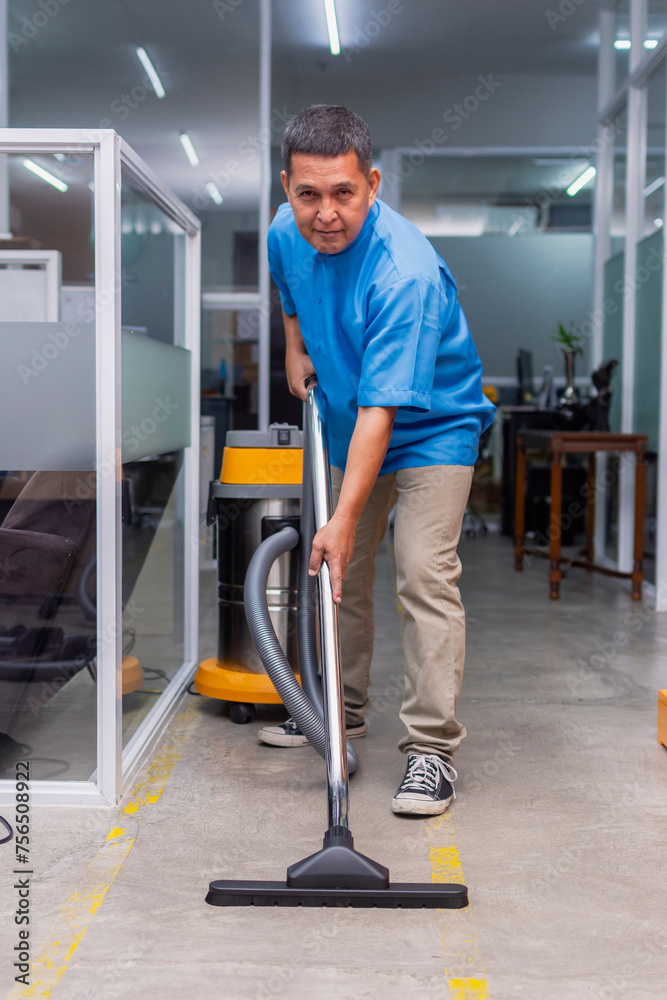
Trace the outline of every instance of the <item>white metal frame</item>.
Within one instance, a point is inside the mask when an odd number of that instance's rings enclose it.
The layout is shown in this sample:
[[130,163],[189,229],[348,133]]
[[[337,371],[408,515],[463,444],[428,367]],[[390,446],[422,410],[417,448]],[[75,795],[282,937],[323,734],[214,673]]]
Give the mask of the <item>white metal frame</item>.
[[[623,313],[623,369],[620,389],[622,400],[622,431],[633,431],[634,407],[635,310],[636,308],[635,278],[637,246],[642,236],[644,207],[643,196],[646,154],[647,120],[647,86],[653,74],[667,56],[667,36],[663,37],[654,50],[645,50],[644,45],[649,5],[647,0],[631,0],[630,10],[631,32],[630,64],[628,78],[620,82],[614,80],[614,14],[616,3],[608,3],[601,12],[600,27],[601,40],[598,73],[598,137],[603,140],[598,157],[595,222],[595,315],[603,316],[604,265],[610,254],[610,228],[613,211],[613,166],[614,150],[608,131],[615,116],[627,103],[628,115],[624,278],[625,282]],[[656,587],[645,584],[647,596],[654,596],[657,611],[667,611],[667,400],[667,295],[663,295],[660,434],[658,461],[658,482],[656,568]],[[624,571],[632,567],[634,494],[634,473],[630,464],[624,463],[619,486],[619,524],[618,567]],[[596,524],[596,550],[603,551],[606,524],[604,505],[599,503]],[[596,359],[602,359],[602,322],[596,332]],[[667,292],[667,256],[663,265],[663,289]]]
[[[31,793],[37,803],[109,805],[116,804],[129,777],[152,747],[168,721],[197,663],[198,591],[200,275],[200,222],[114,130],[54,129],[0,129],[0,153],[81,152],[94,153],[96,345],[97,433],[97,578],[98,582],[97,767],[89,781],[33,782]],[[191,442],[184,455],[185,494],[184,569],[185,604],[184,663],[126,747],[122,748],[121,547],[121,467],[120,264],[120,199],[122,173],[128,173],[185,233],[186,303],[184,347],[191,352]],[[12,800],[12,782],[0,780],[0,802]]]

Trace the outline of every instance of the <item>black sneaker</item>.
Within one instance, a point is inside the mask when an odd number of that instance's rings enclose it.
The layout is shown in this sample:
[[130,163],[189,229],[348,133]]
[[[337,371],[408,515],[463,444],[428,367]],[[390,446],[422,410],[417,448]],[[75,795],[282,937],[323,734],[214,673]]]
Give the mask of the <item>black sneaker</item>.
[[[296,723],[291,718],[279,725],[262,727],[257,736],[261,742],[270,745],[290,748],[308,745],[308,739],[301,731]],[[366,733],[366,725],[362,723],[346,724],[346,733],[349,738],[363,737]]]
[[452,799],[456,797],[452,783],[458,776],[456,770],[439,756],[410,753],[408,757],[407,765],[404,777],[392,801],[392,812],[407,814],[436,815],[444,813]]

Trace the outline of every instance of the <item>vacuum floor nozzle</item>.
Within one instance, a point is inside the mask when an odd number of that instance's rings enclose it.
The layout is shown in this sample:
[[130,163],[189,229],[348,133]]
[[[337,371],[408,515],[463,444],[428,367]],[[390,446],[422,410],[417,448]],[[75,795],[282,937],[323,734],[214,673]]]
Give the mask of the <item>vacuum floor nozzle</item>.
[[468,906],[468,893],[465,885],[452,883],[421,884],[417,883],[394,883],[384,889],[298,888],[288,886],[286,882],[266,881],[217,880],[210,883],[206,903],[218,906],[279,906],[411,908],[459,909]]

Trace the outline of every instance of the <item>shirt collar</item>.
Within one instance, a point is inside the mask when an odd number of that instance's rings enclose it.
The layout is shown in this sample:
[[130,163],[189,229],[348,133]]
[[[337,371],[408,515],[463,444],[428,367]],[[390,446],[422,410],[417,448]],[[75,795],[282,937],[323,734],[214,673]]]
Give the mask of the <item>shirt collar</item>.
[[370,209],[362,227],[356,238],[342,250],[334,254],[329,254],[322,252],[316,252],[316,258],[322,260],[339,258],[353,248],[366,234],[373,226],[379,214],[379,202],[377,198]]

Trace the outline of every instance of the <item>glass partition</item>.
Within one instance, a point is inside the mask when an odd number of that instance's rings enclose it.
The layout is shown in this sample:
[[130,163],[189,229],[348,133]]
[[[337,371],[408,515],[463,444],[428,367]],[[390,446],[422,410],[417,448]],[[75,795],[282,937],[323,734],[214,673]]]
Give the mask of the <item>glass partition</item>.
[[664,226],[665,190],[665,139],[667,71],[664,59],[658,68],[650,77],[647,88],[647,133],[645,178],[643,194],[644,209],[643,214],[643,224],[640,230],[640,238],[649,236]]
[[[96,341],[92,186],[93,153],[69,153],[55,150],[9,155],[10,200],[16,248],[0,252],[0,393],[4,418],[0,423],[0,776],[12,776],[16,759],[29,760],[33,780],[86,781],[95,769],[97,748],[96,615],[85,600],[85,584],[95,567],[98,517],[96,501]],[[69,303],[69,312],[62,307],[62,297],[74,285],[86,294]]]
[[184,531],[185,507],[183,451],[190,445],[191,387],[190,352],[183,347],[185,332],[185,230],[155,203],[153,196],[124,168],[121,177],[121,270],[123,275],[121,369],[123,483],[125,488],[122,536],[122,566],[123,742],[125,746],[184,661],[185,598]]
[[667,74],[664,59],[647,83],[647,130],[646,175],[644,191],[643,237],[637,245],[633,406],[632,431],[648,435],[645,523],[645,570],[647,581],[655,583],[656,530],[657,516],[657,461],[660,448],[660,432],[664,243],[666,104]]
[[112,130],[4,130],[0,141],[0,155],[8,155],[14,249],[0,251],[0,337],[3,420],[0,424],[0,801],[10,800],[13,762],[30,759],[33,800],[100,804],[117,802],[123,781],[148,748],[188,682],[197,656],[199,513],[199,226],[194,217]]

